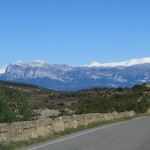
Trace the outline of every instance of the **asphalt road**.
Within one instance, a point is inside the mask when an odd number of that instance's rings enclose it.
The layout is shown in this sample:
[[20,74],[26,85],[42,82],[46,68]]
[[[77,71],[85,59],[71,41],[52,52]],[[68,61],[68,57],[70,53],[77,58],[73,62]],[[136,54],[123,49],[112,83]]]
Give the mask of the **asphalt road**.
[[142,117],[127,121],[113,124],[100,127],[84,131],[69,135],[42,143],[30,146],[30,147],[22,149],[23,150],[150,150],[150,117],[146,116],[147,117]]

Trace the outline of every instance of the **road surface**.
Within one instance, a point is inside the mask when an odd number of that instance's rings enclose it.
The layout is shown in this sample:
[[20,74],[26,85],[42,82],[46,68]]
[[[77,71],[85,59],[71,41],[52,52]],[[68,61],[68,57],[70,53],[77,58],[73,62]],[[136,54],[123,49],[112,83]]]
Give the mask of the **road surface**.
[[46,142],[30,146],[31,147],[24,148],[21,150],[150,150],[150,116],[145,116],[147,117],[142,117],[131,120],[113,124],[100,127],[76,133],[58,138],[54,140],[46,141]]

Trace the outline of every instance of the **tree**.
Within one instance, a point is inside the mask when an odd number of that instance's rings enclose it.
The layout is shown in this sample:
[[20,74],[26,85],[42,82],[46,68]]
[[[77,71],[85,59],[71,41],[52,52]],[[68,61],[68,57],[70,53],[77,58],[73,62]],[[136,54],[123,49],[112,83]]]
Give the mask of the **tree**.
[[34,114],[33,110],[29,104],[28,98],[27,98],[23,92],[19,91],[16,91],[12,93],[11,96],[11,102],[13,107],[14,107],[17,118],[20,122],[20,120],[26,121],[31,119],[34,115]]
[[31,120],[34,116],[34,112],[28,101],[28,99],[23,92],[22,92],[18,90],[12,90],[4,91],[0,90],[0,123],[10,123],[16,121],[24,121]]
[[13,107],[11,107],[9,100],[9,98],[5,95],[3,91],[0,91],[0,123],[9,123],[15,120],[16,116],[15,117],[15,112]]

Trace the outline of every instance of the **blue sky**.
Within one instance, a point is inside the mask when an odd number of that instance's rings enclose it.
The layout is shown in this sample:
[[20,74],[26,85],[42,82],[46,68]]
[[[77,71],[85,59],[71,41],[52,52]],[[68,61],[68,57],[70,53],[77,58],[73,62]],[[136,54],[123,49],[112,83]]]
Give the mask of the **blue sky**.
[[0,66],[4,65],[20,60],[27,62],[31,62],[37,59],[52,63],[63,64],[67,64],[75,66],[86,64],[96,60],[102,63],[116,61],[122,61],[135,58],[150,57],[150,1],[148,0],[0,0],[0,59]]

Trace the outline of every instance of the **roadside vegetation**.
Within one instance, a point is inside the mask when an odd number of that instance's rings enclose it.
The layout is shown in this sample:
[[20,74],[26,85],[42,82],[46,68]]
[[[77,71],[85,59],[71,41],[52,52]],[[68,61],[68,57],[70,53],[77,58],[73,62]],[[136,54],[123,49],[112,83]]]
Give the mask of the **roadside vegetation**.
[[33,109],[30,105],[29,101],[26,95],[22,92],[18,90],[6,89],[8,90],[1,89],[0,92],[0,123],[10,123],[16,121],[25,121],[30,120],[34,117],[34,113]]
[[148,109],[150,106],[150,92],[149,94],[150,89],[143,85],[144,86],[135,86],[135,87],[130,90],[132,91],[127,92],[126,89],[120,88],[116,89],[116,91],[111,93],[108,93],[102,96],[97,97],[92,99],[88,99],[80,101],[75,105],[76,113],[76,114],[93,113],[106,113],[115,111],[120,112],[129,111],[133,110],[137,113],[145,113]]
[[96,88],[78,91],[72,92],[68,92],[56,91],[42,88],[37,86],[29,85],[24,83],[20,83],[0,81],[0,123],[9,123],[19,121],[26,121],[36,119],[36,115],[34,109],[38,110],[39,109],[53,109],[58,111],[60,116],[64,116],[76,114],[78,115],[82,114],[93,113],[107,113],[115,111],[120,112],[128,111],[133,110],[137,113],[143,113],[147,112],[148,108],[150,108],[150,87],[145,84],[141,85],[137,85],[132,88]]

